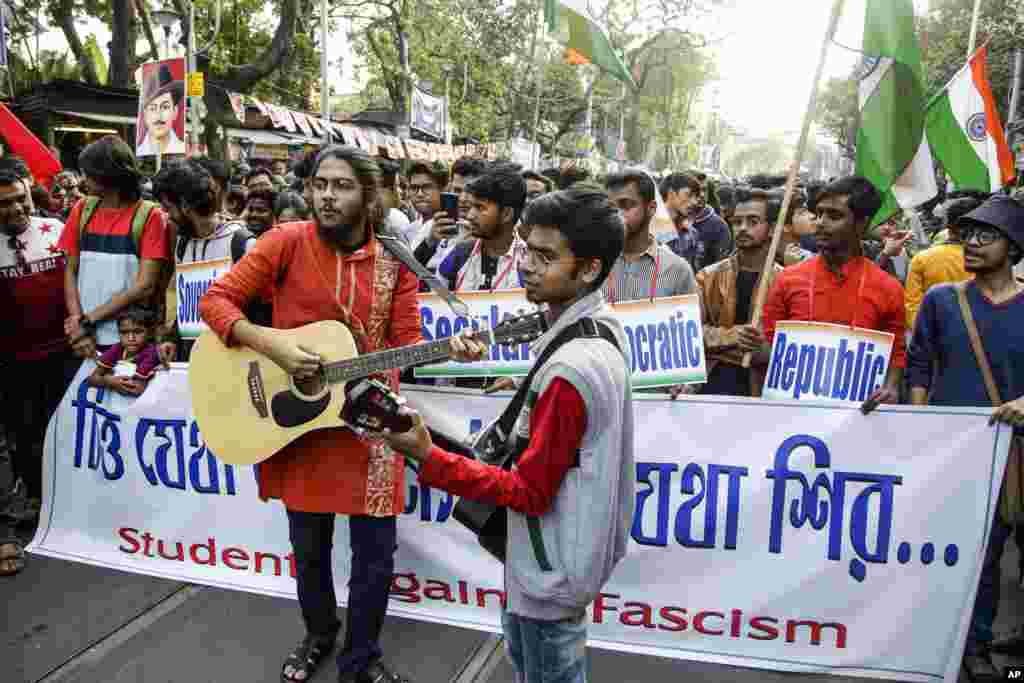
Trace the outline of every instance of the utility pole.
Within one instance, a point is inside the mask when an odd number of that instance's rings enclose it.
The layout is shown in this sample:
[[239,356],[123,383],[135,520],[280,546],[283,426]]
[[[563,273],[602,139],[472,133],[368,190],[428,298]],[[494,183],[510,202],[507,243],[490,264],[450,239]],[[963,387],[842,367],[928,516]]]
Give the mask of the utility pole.
[[330,107],[328,84],[328,0],[321,0],[321,115],[322,125],[324,132],[324,142],[329,144],[331,140]]
[[1018,112],[1022,79],[1024,76],[1024,50],[1018,48],[1014,50],[1014,65],[1010,91],[1010,100],[1006,128],[1009,145],[1012,151],[1013,149],[1014,138],[1016,138],[1015,129],[1018,118]]

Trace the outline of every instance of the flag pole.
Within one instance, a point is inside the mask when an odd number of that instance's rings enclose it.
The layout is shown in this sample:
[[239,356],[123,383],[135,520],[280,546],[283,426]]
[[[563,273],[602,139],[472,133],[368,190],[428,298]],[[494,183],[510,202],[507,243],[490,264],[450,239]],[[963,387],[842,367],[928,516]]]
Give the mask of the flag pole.
[[967,53],[967,60],[969,61],[973,55],[975,50],[980,12],[981,4],[981,0],[975,0],[970,28],[969,39],[969,43]]
[[[760,278],[751,318],[750,326],[759,326],[769,287],[764,286],[774,268],[775,259],[795,189],[795,185],[809,136],[810,127],[816,112],[819,86],[827,55],[829,45],[835,36],[845,0],[834,0],[827,30],[823,40],[810,94],[793,160],[788,172],[784,196]],[[742,357],[742,367],[750,367],[752,354],[748,352]]]

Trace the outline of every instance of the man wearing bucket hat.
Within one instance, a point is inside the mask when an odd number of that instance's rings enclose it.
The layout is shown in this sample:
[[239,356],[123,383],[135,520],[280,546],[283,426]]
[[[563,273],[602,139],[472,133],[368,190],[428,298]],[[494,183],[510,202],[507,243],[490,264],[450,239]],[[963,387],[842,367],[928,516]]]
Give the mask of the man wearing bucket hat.
[[1000,560],[1012,527],[1024,520],[1023,472],[1021,468],[1019,430],[1024,424],[1024,327],[1024,288],[1015,279],[1011,270],[1024,254],[1024,204],[999,194],[958,220],[966,272],[975,276],[973,281],[938,285],[927,292],[919,310],[908,356],[908,375],[913,405],[961,406],[995,405],[990,423],[1001,422],[1016,427],[997,512],[992,525],[965,650],[964,667],[972,681],[994,680],[998,675],[988,652],[1004,650],[1009,643],[993,643],[993,626],[1000,597]]
[[174,80],[169,65],[160,62],[158,70],[153,71],[145,78],[142,96],[142,111],[146,134],[136,153],[138,157],[171,154],[184,154],[186,150],[184,142],[179,138],[174,129],[179,118],[184,91],[184,83],[180,80]]

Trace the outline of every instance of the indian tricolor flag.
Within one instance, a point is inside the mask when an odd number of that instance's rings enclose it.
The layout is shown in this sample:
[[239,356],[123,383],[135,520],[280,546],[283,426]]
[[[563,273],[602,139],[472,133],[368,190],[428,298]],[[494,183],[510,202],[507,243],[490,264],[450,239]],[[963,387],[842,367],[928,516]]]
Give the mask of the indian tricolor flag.
[[629,71],[613,48],[603,27],[588,14],[585,0],[545,0],[544,6],[545,20],[548,30],[561,43],[566,47],[565,60],[574,65],[595,64],[614,77],[635,88],[635,84]]
[[990,192],[997,191],[1011,182],[1015,174],[1013,157],[1006,140],[987,76],[987,47],[982,47],[952,79],[943,91],[929,103],[926,115],[926,131],[933,155],[940,161],[958,189],[968,189]]
[[937,192],[932,159],[925,135],[924,84],[921,56],[914,26],[914,9],[911,0],[865,0],[864,58],[858,73],[859,84],[860,120],[856,145],[856,172],[872,182],[882,195],[883,204],[871,223],[877,224],[904,208],[914,207],[932,198]]

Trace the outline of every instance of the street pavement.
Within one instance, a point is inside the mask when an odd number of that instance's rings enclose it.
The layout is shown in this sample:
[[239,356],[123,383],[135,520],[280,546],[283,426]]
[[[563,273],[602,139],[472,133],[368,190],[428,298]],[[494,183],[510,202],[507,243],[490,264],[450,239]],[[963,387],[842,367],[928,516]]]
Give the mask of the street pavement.
[[[277,683],[285,655],[303,635],[297,602],[189,584],[32,555],[21,574],[0,581],[0,683],[235,683]],[[388,663],[416,683],[515,683],[498,635],[389,616],[382,642]],[[849,683],[866,680],[833,676],[788,674],[592,649],[588,649],[588,679],[593,683],[613,683],[678,680],[720,681],[724,683]],[[1004,559],[1004,589],[997,630],[1024,623],[1024,592],[1018,583],[1017,550],[1011,543]],[[337,680],[333,662],[329,660],[311,681],[324,682]],[[997,665],[1024,664],[1024,660],[996,657]],[[0,486],[7,482],[6,464],[0,459]]]

